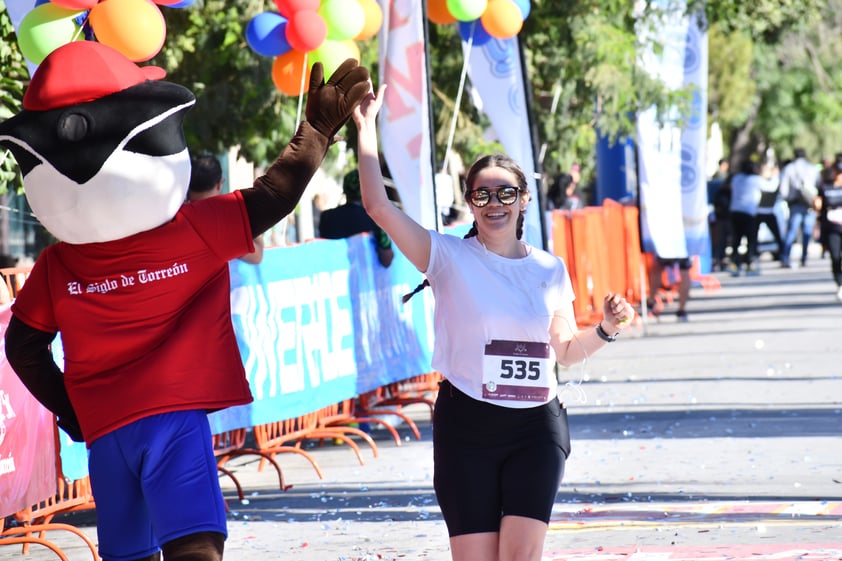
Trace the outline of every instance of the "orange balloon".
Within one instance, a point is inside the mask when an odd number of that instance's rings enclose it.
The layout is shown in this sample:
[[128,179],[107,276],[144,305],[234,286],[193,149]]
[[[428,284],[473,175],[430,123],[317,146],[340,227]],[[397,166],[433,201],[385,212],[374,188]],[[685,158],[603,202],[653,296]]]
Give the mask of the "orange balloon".
[[517,4],[511,0],[489,0],[487,7],[480,18],[482,24],[487,33],[493,37],[499,39],[505,39],[513,37],[521,30],[523,24],[522,13]]
[[357,0],[363,9],[365,16],[365,20],[363,28],[360,32],[354,39],[357,40],[365,40],[370,38],[377,34],[382,24],[383,18],[383,13],[381,8],[375,0]]
[[[275,86],[283,93],[290,96],[296,96],[301,95],[308,84],[310,71],[308,67],[305,67],[305,59],[306,53],[299,51],[293,49],[282,55],[275,58],[272,69],[272,76]],[[304,78],[302,82],[302,73],[304,73]]]
[[428,0],[427,9],[427,13],[429,20],[437,24],[447,25],[456,22],[456,18],[451,14],[447,6],[447,0]]
[[89,19],[91,26],[98,41],[115,49],[134,62],[146,61],[154,57],[162,48],[166,34],[166,24],[160,9],[150,0],[103,0],[91,9]]

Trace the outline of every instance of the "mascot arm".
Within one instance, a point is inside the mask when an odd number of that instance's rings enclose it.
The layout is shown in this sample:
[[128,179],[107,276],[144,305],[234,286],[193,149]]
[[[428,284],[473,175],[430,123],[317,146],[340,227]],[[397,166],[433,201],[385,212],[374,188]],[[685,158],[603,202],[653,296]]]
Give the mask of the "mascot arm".
[[324,158],[328,147],[336,134],[351,116],[354,109],[371,90],[368,70],[358,65],[355,59],[347,59],[332,75],[325,84],[322,63],[316,63],[311,70],[307,103],[305,111],[307,120],[301,124],[294,137],[266,173],[255,181],[253,187],[242,192],[250,222],[253,236],[257,237],[294,210],[309,182]]
[[37,400],[58,417],[58,424],[74,441],[81,442],[83,438],[77,419],[64,384],[63,374],[53,359],[49,346],[57,334],[42,331],[31,327],[13,315],[5,335],[5,351],[9,363],[24,385]]

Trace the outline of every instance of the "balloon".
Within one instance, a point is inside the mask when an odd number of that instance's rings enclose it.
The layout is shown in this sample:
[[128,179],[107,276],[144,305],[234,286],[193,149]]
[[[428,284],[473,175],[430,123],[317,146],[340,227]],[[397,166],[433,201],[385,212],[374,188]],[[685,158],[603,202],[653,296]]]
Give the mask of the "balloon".
[[488,0],[447,0],[447,8],[451,15],[459,21],[472,21],[479,18],[485,10],[487,6]]
[[316,49],[325,40],[327,33],[327,29],[325,21],[317,12],[304,10],[297,12],[290,16],[286,28],[286,38],[293,49],[304,52],[308,52]]
[[270,57],[279,56],[289,51],[291,47],[286,38],[285,30],[288,20],[276,12],[263,12],[255,16],[248,24],[246,30],[246,40],[250,47],[260,55]]
[[158,5],[162,5],[164,6],[171,7],[175,4],[180,4],[179,0],[153,0],[154,3]]
[[[182,8],[187,7],[191,5],[196,1],[194,0],[184,0],[170,4],[166,4],[166,7],[171,8]],[[160,4],[162,3],[160,2],[156,2]]]
[[84,40],[84,35],[74,20],[81,12],[77,10],[70,10],[50,3],[34,7],[21,20],[17,33],[19,46],[24,57],[34,64],[40,64],[46,56],[58,47],[76,40]]
[[[273,64],[272,71],[272,76],[274,84],[282,93],[292,96],[299,96],[307,86],[309,79],[309,68],[305,68],[305,59],[306,53],[294,50],[290,51],[276,58]],[[304,78],[302,83],[302,73],[304,73]]]
[[365,13],[362,7],[357,0],[323,0],[322,4],[318,11],[324,20],[327,26],[327,38],[333,40],[342,41],[348,39],[352,39],[361,32],[365,22]]
[[158,7],[149,0],[106,0],[93,7],[90,12],[89,20],[98,41],[115,49],[134,62],[146,61],[154,57],[162,48],[166,35],[166,27],[163,15]]
[[63,8],[71,10],[83,11],[88,10],[98,3],[99,0],[53,0],[51,3]]
[[523,23],[520,10],[516,4],[510,0],[489,0],[487,9],[482,15],[480,19],[483,27],[492,37],[500,39],[505,39],[513,37],[521,30]]
[[324,67],[325,79],[329,78],[338,67],[348,58],[353,58],[358,61],[360,60],[360,51],[356,44],[352,41],[343,41],[325,40],[322,45],[311,53],[309,63],[310,67],[317,62],[321,62]]
[[513,0],[520,10],[522,14],[522,19],[526,20],[531,10],[531,4],[530,0]]
[[473,21],[463,22],[459,21],[458,25],[459,33],[463,40],[467,42],[471,39],[471,35],[473,34],[473,38],[472,47],[478,47],[483,45],[490,41],[492,37],[484,28],[480,20],[478,19]]
[[381,8],[375,0],[358,0],[365,14],[365,20],[363,28],[354,39],[359,41],[368,39],[376,35],[382,25],[383,17],[383,13]]
[[456,19],[450,12],[447,5],[447,0],[428,0],[427,7],[427,11],[428,19],[436,24],[447,25],[455,22]]
[[274,0],[279,12],[284,16],[288,18],[295,13],[299,11],[317,11],[319,8],[320,0]]

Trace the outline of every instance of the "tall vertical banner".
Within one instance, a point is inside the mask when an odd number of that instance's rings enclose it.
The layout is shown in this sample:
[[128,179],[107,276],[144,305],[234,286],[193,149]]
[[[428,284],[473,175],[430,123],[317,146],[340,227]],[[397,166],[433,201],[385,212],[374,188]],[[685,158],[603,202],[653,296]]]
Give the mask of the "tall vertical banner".
[[[671,10],[653,27],[639,26],[639,33],[644,41],[654,39],[664,47],[659,55],[650,49],[642,54],[643,66],[649,74],[661,80],[670,88],[677,90],[690,84],[694,85],[693,113],[685,130],[664,123],[653,107],[641,113],[637,122],[638,144],[638,168],[640,187],[641,217],[641,235],[644,251],[653,252],[664,258],[678,258],[709,253],[708,241],[705,176],[705,157],[707,58],[706,35],[700,27],[700,19],[686,16],[683,2],[670,2]],[[676,115],[668,115],[671,121]]]
[[432,162],[431,134],[429,128],[429,105],[427,85],[428,80],[424,39],[425,14],[422,0],[380,0],[385,18],[379,35],[381,83],[387,84],[384,103],[379,116],[379,130],[383,155],[401,199],[403,210],[411,217],[428,229],[437,229],[437,223]]
[[528,205],[524,225],[524,239],[535,247],[543,247],[543,238],[541,233],[540,206],[538,196],[538,186],[535,180],[535,163],[530,122],[526,102],[519,48],[517,37],[506,39],[492,39],[479,47],[473,47],[470,52],[468,74],[472,84],[482,101],[482,110],[488,117],[499,141],[508,155],[520,165],[526,176],[528,187],[532,195],[532,203]]
[[708,217],[707,192],[707,114],[708,48],[705,16],[703,10],[700,9],[688,19],[684,61],[684,86],[693,88],[693,95],[691,115],[682,133],[682,166],[681,177],[683,218],[687,250],[690,255],[698,255],[703,257],[703,272],[709,271],[709,258],[711,251]]

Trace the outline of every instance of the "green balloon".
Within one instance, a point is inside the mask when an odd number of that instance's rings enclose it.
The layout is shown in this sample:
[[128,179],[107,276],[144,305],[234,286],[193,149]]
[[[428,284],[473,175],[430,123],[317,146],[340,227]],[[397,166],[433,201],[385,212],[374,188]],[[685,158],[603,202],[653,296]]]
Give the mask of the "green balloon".
[[362,30],[365,24],[365,12],[357,0],[324,0],[318,11],[325,21],[327,26],[327,38],[339,41],[354,39]]
[[19,46],[23,55],[31,62],[39,65],[47,55],[57,48],[73,41],[86,39],[79,26],[74,19],[84,11],[65,9],[50,2],[37,6],[25,15],[17,32]]
[[488,0],[447,0],[446,3],[448,10],[453,17],[459,21],[467,22],[475,20],[480,17],[487,8]]
[[342,42],[331,40],[326,40],[318,48],[308,54],[309,60],[308,62],[311,66],[317,62],[321,62],[323,65],[325,78],[328,79],[339,66],[348,58],[355,58],[359,61],[359,51],[355,52],[351,47],[352,42]]

